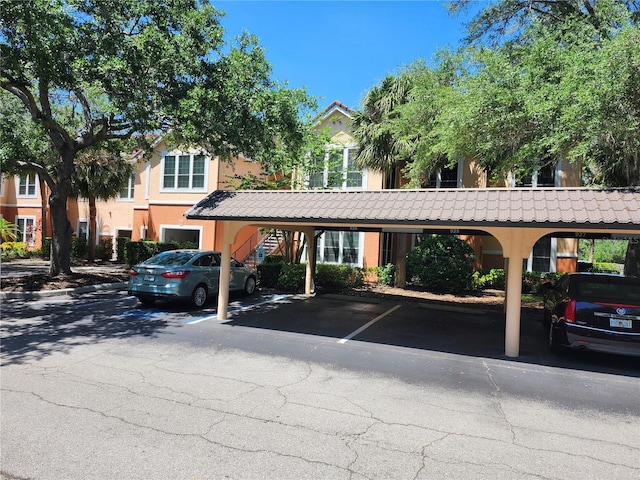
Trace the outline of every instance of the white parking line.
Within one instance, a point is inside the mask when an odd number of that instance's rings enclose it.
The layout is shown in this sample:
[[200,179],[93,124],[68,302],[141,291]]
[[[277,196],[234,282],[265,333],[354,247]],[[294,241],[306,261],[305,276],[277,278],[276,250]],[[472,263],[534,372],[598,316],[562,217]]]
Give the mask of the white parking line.
[[380,315],[361,327],[337,342],[338,343],[343,344],[350,340],[355,336],[363,331],[375,323],[379,320],[390,314],[401,307],[401,305],[396,305],[396,306],[387,311]]
[[[261,305],[278,301],[292,295],[275,295],[262,301],[252,304],[239,307],[231,308],[228,311],[229,314],[236,312],[248,310]],[[194,319],[183,322],[183,324],[187,325],[191,325],[195,324],[209,320],[217,320],[217,312],[216,314],[204,317]]]

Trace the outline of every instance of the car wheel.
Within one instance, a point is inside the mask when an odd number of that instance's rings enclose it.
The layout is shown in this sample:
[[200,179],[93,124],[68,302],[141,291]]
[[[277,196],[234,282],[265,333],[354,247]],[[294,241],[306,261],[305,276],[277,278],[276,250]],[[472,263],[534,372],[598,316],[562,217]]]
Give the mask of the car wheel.
[[199,284],[193,291],[191,297],[191,303],[198,308],[203,307],[207,300],[208,294],[206,287],[203,284]]
[[549,322],[549,328],[548,332],[549,332],[548,336],[549,346],[550,351],[557,353],[560,349],[560,346],[554,326],[554,322]]
[[153,298],[143,296],[139,296],[138,299],[144,306],[150,306],[154,304],[155,303],[155,299]]
[[256,288],[256,279],[253,277],[248,277],[245,283],[244,288],[244,292],[248,295],[250,295],[254,293]]

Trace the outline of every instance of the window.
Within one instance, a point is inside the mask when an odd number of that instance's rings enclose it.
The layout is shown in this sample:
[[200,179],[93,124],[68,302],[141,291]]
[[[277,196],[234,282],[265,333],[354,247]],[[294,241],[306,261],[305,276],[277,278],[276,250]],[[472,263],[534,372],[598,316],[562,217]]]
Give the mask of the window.
[[355,166],[355,162],[356,148],[334,148],[322,158],[315,158],[310,162],[307,180],[307,187],[311,189],[320,188],[343,189],[361,189],[365,183],[365,177],[364,172]]
[[548,164],[542,167],[541,167],[534,172],[535,183],[534,186],[541,187],[555,187],[555,165]]
[[543,187],[555,187],[555,172],[556,168],[554,164],[547,163],[546,165],[535,167],[531,175],[525,174],[518,179],[512,172],[509,183],[510,187],[540,188]]
[[25,244],[30,247],[35,247],[35,216],[18,216],[15,223],[17,227],[16,230],[17,237],[16,240]]
[[426,186],[428,188],[458,188],[458,165],[450,166],[452,167],[447,166],[439,168],[430,176]]
[[83,238],[88,240],[88,230],[89,222],[86,220],[79,220],[78,223],[78,235],[76,235],[80,238]]
[[310,163],[309,168],[308,188],[312,189],[324,187],[324,157],[317,157],[312,159]]
[[188,190],[197,191],[205,191],[206,164],[204,155],[188,154],[181,154],[177,155],[169,154],[163,157],[162,161],[163,165],[162,174],[162,191],[184,191]]
[[18,180],[18,197],[27,197],[32,198],[36,196],[36,174],[27,174],[25,175],[21,175]]
[[134,197],[135,177],[132,175],[133,176],[129,177],[127,186],[122,190],[121,191],[119,195],[119,198],[125,200],[132,200]]
[[318,238],[317,249],[317,259],[319,263],[324,263],[347,264],[357,266],[362,266],[362,250],[363,234],[359,232],[335,231],[327,231]]
[[557,238],[543,237],[537,241],[533,248],[529,257],[523,261],[523,270],[530,272],[556,272],[557,248]]

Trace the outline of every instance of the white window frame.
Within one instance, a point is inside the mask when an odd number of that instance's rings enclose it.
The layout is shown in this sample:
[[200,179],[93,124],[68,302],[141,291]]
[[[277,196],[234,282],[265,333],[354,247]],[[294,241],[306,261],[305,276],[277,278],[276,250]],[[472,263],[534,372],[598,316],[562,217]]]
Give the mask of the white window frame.
[[[349,170],[349,152],[356,149],[355,143],[346,145],[333,145],[329,146],[327,151],[324,156],[324,168],[322,172],[322,179],[323,177],[322,187],[310,187],[310,171],[305,174],[305,188],[310,189],[352,190],[362,190],[366,189],[367,181],[367,169],[357,170]],[[332,154],[340,154],[340,149],[342,154],[342,182],[337,186],[328,187],[329,175],[329,161]],[[348,181],[348,172],[358,172],[362,177],[361,185],[350,185]]]
[[[348,265],[356,267],[363,267],[364,261],[364,232],[350,231],[339,231],[339,256],[338,261],[326,261],[324,257],[325,239],[326,232],[321,235],[317,238],[316,247],[317,255],[316,259],[318,263],[344,265]],[[356,263],[345,263],[343,258],[344,244],[344,240],[345,234],[357,234],[358,238],[358,258]]]
[[[36,216],[26,215],[18,215],[15,217],[16,233],[17,236],[16,241],[21,242],[30,247],[35,247],[36,233]],[[24,228],[20,229],[20,221],[24,222]],[[29,228],[28,223],[31,223],[31,232],[29,232]]]
[[[127,186],[121,190],[118,200],[122,201],[134,201],[135,183],[135,173],[129,177]],[[122,194],[125,189],[127,193],[125,197]]]
[[201,249],[203,248],[203,235],[204,227],[196,225],[179,225],[163,224],[159,224],[159,242],[166,242],[166,234],[167,230],[187,230],[198,231],[198,248]]
[[[38,178],[37,174],[29,173],[25,174],[17,175],[16,182],[16,194],[17,198],[36,198],[38,191],[37,187],[38,183]],[[24,187],[26,193],[20,193],[20,189]],[[32,187],[34,193],[28,193]]]
[[[85,237],[84,235],[85,240],[89,241],[89,228],[90,220],[87,218],[79,218],[77,222],[77,236],[80,237],[81,229],[83,224],[87,225],[86,226],[85,233],[86,231]],[[96,237],[97,239],[97,234]]]
[[[550,256],[548,268],[547,272],[556,272],[557,260],[558,256],[557,247],[557,238],[553,236],[550,240]],[[533,247],[529,256],[526,260],[525,258],[524,270],[527,272],[533,272],[533,266],[534,262]]]
[[[208,185],[209,157],[202,152],[193,152],[172,151],[168,152],[162,152],[161,160],[160,185],[160,193],[166,193],[202,192],[206,194]],[[189,156],[189,185],[186,187],[178,187],[179,165],[179,158],[182,156]],[[194,158],[199,156],[203,157],[204,160],[203,187],[193,187],[193,174]],[[169,155],[175,157],[176,165],[175,171],[173,174],[174,180],[173,187],[165,187],[165,175],[166,159]]]

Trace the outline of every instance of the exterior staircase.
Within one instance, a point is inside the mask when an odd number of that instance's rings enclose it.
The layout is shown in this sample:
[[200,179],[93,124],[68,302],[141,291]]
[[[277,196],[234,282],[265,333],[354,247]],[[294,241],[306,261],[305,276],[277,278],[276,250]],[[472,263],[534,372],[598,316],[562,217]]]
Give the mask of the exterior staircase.
[[282,241],[281,233],[277,230],[271,230],[265,233],[261,230],[258,230],[242,244],[239,248],[234,251],[232,256],[239,261],[252,268],[256,268],[264,259],[268,255],[272,254],[280,250]]

